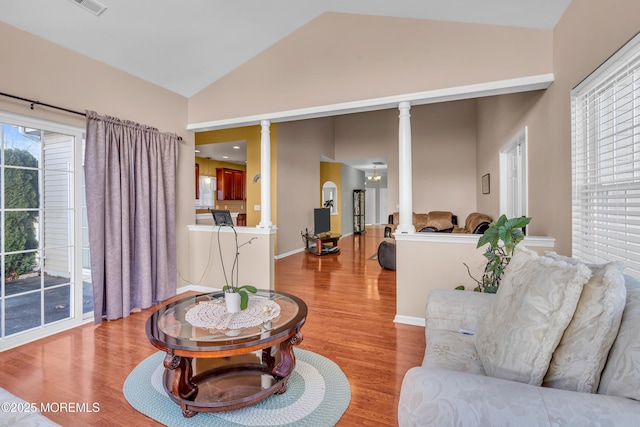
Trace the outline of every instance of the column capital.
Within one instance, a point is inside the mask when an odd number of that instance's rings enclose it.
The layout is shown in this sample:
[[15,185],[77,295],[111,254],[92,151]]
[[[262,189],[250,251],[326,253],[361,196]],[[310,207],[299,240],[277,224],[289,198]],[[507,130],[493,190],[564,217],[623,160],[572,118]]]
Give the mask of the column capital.
[[261,122],[261,126],[264,127],[269,127],[271,123],[269,120],[262,120]]
[[404,101],[399,103],[398,107],[400,110],[409,109],[411,108],[411,103],[408,101]]

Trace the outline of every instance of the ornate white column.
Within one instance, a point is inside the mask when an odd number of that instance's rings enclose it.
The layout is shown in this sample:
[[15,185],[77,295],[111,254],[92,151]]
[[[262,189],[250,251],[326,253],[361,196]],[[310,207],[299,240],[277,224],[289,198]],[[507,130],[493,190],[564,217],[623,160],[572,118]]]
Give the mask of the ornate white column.
[[261,123],[261,170],[260,174],[261,194],[261,220],[257,227],[260,228],[271,228],[273,224],[271,220],[271,184],[270,180],[271,172],[270,144],[271,146],[270,133],[270,122],[264,119]]
[[410,111],[411,106],[409,102],[401,102],[399,105],[399,204],[399,223],[395,233],[398,234],[410,234],[415,233],[415,228],[412,222],[412,175],[411,134]]

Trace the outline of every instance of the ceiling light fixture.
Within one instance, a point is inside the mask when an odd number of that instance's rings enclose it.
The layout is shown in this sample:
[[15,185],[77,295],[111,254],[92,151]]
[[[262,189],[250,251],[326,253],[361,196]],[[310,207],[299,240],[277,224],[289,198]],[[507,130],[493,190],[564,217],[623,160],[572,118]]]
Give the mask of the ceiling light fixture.
[[97,16],[99,16],[105,11],[107,7],[95,0],[69,0]]
[[376,175],[376,167],[374,164],[373,169],[373,175],[367,177],[368,180],[373,182],[377,182],[381,180],[381,176],[380,175]]

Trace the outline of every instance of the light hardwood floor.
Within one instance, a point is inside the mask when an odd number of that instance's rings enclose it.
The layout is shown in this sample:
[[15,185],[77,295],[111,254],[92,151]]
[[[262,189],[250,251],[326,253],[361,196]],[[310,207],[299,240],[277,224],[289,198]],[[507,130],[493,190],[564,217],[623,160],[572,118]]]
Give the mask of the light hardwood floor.
[[[373,256],[383,238],[382,227],[370,227],[365,234],[348,236],[340,240],[341,253],[318,257],[304,252],[276,261],[276,289],[297,295],[307,303],[309,309],[307,322],[303,328],[304,339],[299,347],[322,354],[339,365],[350,381],[352,400],[338,426],[397,426],[397,405],[402,378],[408,369],[421,363],[425,346],[424,328],[393,323],[395,312],[395,272],[381,269]],[[83,426],[152,426],[160,425],[134,410],[123,397],[122,388],[127,375],[140,361],[157,351],[148,341],[145,334],[145,322],[156,306],[124,319],[104,323],[98,327],[87,325],[10,350],[0,353],[0,386],[29,402],[40,403],[64,402],[99,403],[98,413],[47,413],[48,417],[66,427]]]

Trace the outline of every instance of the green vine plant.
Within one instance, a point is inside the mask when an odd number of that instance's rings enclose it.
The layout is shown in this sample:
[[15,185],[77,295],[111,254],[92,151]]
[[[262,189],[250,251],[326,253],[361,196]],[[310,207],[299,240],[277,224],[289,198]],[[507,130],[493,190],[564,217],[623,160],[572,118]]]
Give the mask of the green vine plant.
[[[473,290],[477,292],[496,293],[499,287],[504,271],[511,259],[514,250],[518,243],[524,239],[524,233],[522,229],[532,220],[528,217],[519,217],[508,219],[505,215],[501,215],[497,220],[492,222],[478,241],[477,249],[489,243],[489,245],[483,255],[488,260],[481,280],[474,278],[470,271],[469,267],[465,262],[464,264],[470,277],[478,284]],[[455,288],[465,290],[464,285]]]

